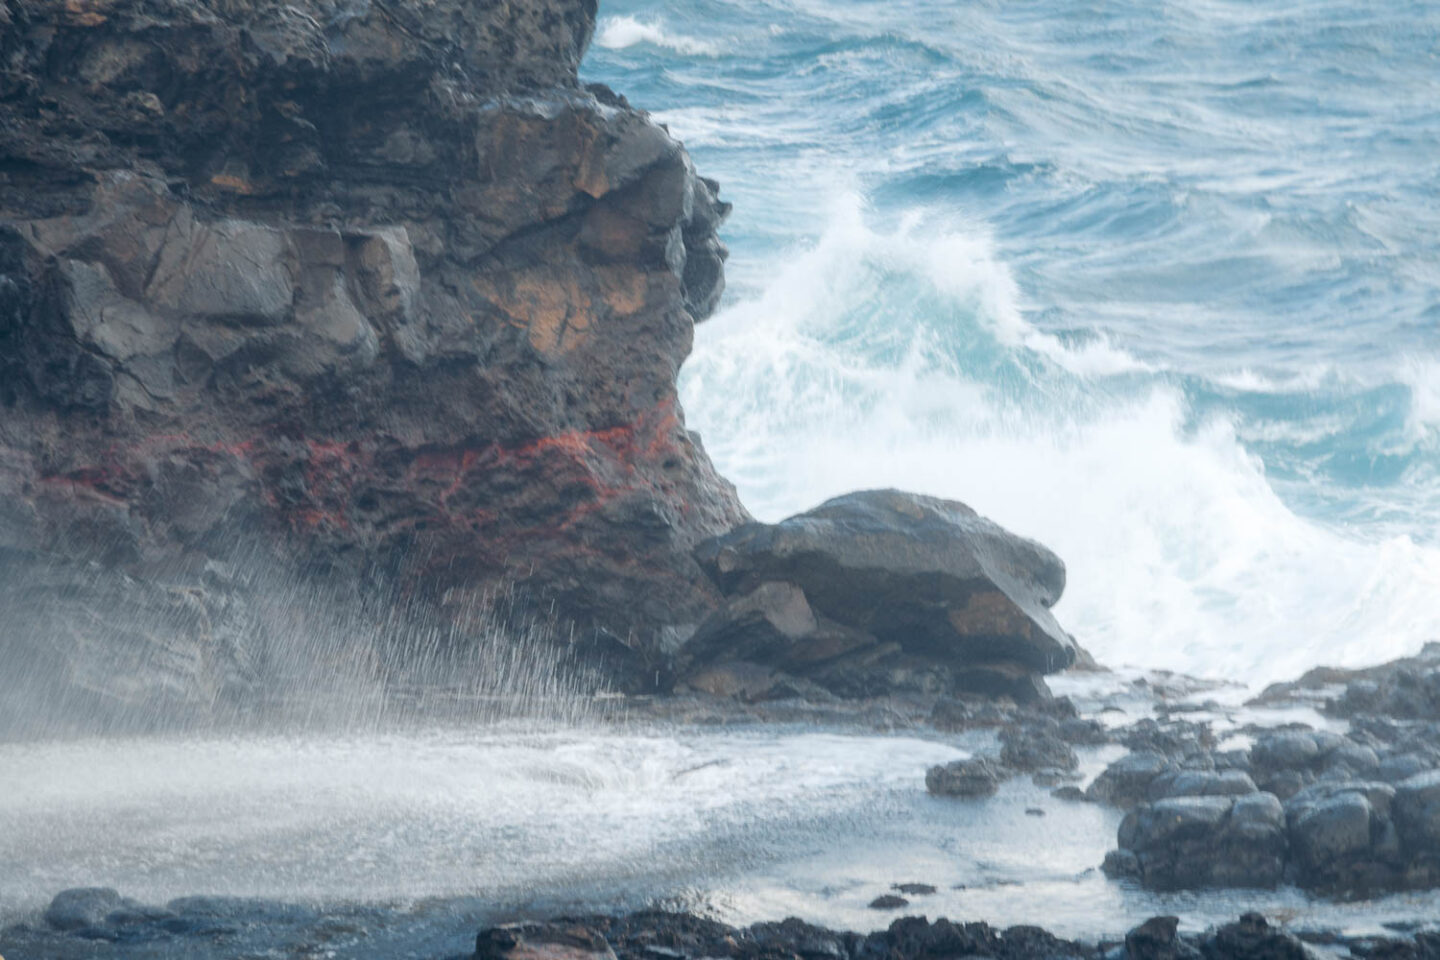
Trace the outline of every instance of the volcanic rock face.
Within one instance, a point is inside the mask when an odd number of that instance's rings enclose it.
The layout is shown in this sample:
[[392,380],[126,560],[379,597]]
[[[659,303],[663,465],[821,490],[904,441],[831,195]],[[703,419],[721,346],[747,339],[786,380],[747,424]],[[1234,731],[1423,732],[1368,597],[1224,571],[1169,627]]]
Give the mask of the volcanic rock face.
[[[88,698],[132,700],[157,687],[205,701],[255,673],[230,625],[236,611],[215,580],[258,565],[363,594],[400,582],[445,608],[503,593],[555,611],[584,638],[605,637],[623,683],[639,684],[662,637],[700,621],[717,599],[689,550],[747,517],[683,423],[674,383],[693,331],[719,298],[724,252],[714,232],[729,209],[667,133],[606,89],[582,89],[575,73],[594,26],[595,0],[434,1],[394,5],[373,0],[0,0],[0,593],[0,650],[8,664],[37,664]],[[144,624],[96,670],[91,628],[129,620]]]
[[752,523],[700,544],[696,556],[729,600],[688,641],[680,653],[695,686],[714,683],[719,666],[748,663],[810,681],[842,696],[861,696],[905,690],[985,692],[1026,700],[1046,696],[1039,675],[1072,666],[1079,648],[1049,611],[1063,590],[1065,575],[1062,561],[1041,545],[1009,533],[962,504],[890,490],[848,494],[775,525]]

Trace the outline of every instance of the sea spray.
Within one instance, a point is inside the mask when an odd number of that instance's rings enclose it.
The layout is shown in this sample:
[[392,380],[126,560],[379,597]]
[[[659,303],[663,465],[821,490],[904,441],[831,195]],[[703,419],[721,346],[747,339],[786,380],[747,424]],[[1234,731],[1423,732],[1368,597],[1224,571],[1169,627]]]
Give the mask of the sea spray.
[[1356,665],[1411,652],[1440,631],[1440,548],[1418,544],[1406,535],[1371,538],[1300,515],[1271,486],[1264,463],[1241,444],[1234,415],[1191,403],[1184,378],[1165,374],[1094,337],[1067,341],[1028,324],[1011,274],[982,237],[928,232],[913,223],[887,233],[867,227],[854,202],[844,206],[818,241],[783,264],[761,296],[740,300],[702,329],[682,382],[691,421],[757,516],[774,520],[850,489],[897,486],[963,500],[1012,529],[1045,542],[1065,557],[1071,577],[1058,615],[1102,662],[1262,682],[1290,677],[1316,662]]

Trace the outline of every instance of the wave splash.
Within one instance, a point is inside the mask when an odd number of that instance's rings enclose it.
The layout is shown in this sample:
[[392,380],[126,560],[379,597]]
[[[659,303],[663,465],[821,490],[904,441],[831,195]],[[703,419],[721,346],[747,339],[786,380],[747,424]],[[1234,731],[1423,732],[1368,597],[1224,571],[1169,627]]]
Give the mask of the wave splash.
[[[756,515],[772,521],[850,489],[895,486],[963,500],[996,520],[1057,550],[1067,563],[1071,581],[1057,612],[1082,643],[1108,665],[1171,669],[1254,684],[1293,676],[1314,664],[1359,665],[1409,653],[1440,634],[1440,550],[1402,535],[1365,538],[1295,508],[1238,434],[1239,414],[1191,395],[1214,389],[1130,355],[1095,334],[1076,337],[1043,331],[1028,323],[1013,275],[974,230],[927,230],[923,216],[909,216],[891,233],[867,227],[855,197],[837,208],[819,242],[791,256],[757,295],[736,303],[698,330],[695,352],[681,376],[686,409],[712,455]],[[1412,430],[1424,436],[1433,398],[1417,390]]]
[[662,20],[644,20],[628,15],[603,17],[598,26],[595,41],[599,46],[612,50],[619,50],[645,44],[663,48],[683,55],[702,56],[718,56],[719,48],[713,43],[695,38],[669,32]]

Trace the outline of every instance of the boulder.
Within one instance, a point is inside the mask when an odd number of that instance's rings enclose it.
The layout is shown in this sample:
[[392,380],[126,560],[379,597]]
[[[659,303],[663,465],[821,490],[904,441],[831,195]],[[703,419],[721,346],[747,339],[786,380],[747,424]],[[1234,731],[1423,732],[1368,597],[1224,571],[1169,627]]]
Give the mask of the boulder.
[[1125,755],[1109,765],[1086,789],[1086,798],[1123,807],[1130,807],[1148,798],[1151,783],[1163,774],[1175,768],[1167,756],[1155,750],[1140,750]]
[[724,658],[745,659],[808,678],[841,695],[861,696],[903,689],[987,692],[1031,701],[1047,695],[1037,677],[1072,665],[1078,648],[1050,611],[1064,587],[1064,564],[1043,546],[1011,534],[959,503],[891,490],[851,493],[777,524],[750,523],[700,544],[696,557],[728,602],[704,622],[681,650],[682,670],[695,671]]
[[482,930],[476,938],[475,960],[615,960],[615,954],[603,935],[584,925],[559,922],[532,922],[509,924]]
[[1162,916],[1151,918],[1128,932],[1125,938],[1125,960],[1199,960],[1201,954],[1196,947],[1178,936],[1178,918],[1173,916]]
[[1146,886],[1161,890],[1211,886],[1273,887],[1282,880],[1288,846],[1285,816],[1279,800],[1269,793],[1256,793],[1241,797],[1209,796],[1183,796],[1140,805],[1126,815],[1118,831],[1119,854],[1106,857],[1106,871],[1113,875],[1134,875]]
[[1025,772],[1053,771],[1067,773],[1076,769],[1079,765],[1078,757],[1073,748],[1057,735],[1042,729],[1024,726],[1007,728],[1001,731],[1000,738],[1002,745],[1000,759],[1007,766],[1015,770]]
[[43,918],[50,927],[60,931],[73,931],[103,924],[111,914],[133,903],[111,888],[74,888],[62,891],[54,897],[44,913]]
[[1381,762],[1374,749],[1343,736],[1325,731],[1287,730],[1261,736],[1250,750],[1250,767],[1258,786],[1285,799],[1307,786],[1318,781],[1346,781],[1375,774]]
[[1347,791],[1287,808],[1291,848],[1298,875],[1307,887],[1342,887],[1351,889],[1367,886],[1355,876],[1367,869],[1375,858],[1374,841],[1380,819],[1362,791]]
[[995,794],[1004,775],[999,765],[984,756],[931,767],[926,774],[926,785],[928,792],[935,795],[969,798],[989,796]]
[[1206,960],[1310,960],[1311,955],[1302,942],[1295,937],[1271,926],[1261,914],[1247,913],[1236,922],[1220,926],[1201,943],[1201,951]]
[[1155,801],[1171,797],[1188,796],[1241,796],[1257,792],[1257,786],[1248,774],[1240,770],[1191,770],[1183,769],[1164,771],[1147,785],[1146,792],[1148,799]]

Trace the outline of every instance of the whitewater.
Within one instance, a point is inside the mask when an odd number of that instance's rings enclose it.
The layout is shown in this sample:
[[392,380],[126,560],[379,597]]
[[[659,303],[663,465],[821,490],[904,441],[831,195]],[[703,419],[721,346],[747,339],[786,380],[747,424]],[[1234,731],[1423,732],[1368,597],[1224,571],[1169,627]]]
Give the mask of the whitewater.
[[[1236,700],[1317,664],[1369,664],[1411,653],[1440,634],[1440,6],[1343,0],[1102,0],[1086,4],[852,0],[607,0],[581,74],[653,109],[735,208],[726,226],[728,291],[719,314],[700,325],[680,385],[688,422],[757,518],[773,521],[855,488],[894,486],[958,499],[1060,553],[1070,576],[1057,616],[1113,674],[1050,677],[1087,715],[1127,724],[1155,708],[1134,672],[1168,669],[1231,682],[1195,697]],[[508,645],[464,692],[485,701],[475,712],[418,709],[392,724],[353,676],[333,677],[345,703],[332,724],[316,689],[300,688],[299,713],[250,730],[0,742],[0,923],[33,922],[59,889],[102,884],[153,905],[193,893],[277,901],[234,906],[264,956],[289,934],[266,932],[297,903],[353,913],[358,934],[333,933],[327,957],[452,955],[472,948],[475,929],[498,920],[666,906],[743,924],[793,915],[838,928],[870,930],[891,920],[868,905],[899,882],[926,881],[939,889],[914,907],[927,915],[1044,925],[1062,936],[1110,937],[1157,913],[1199,930],[1253,908],[1302,924],[1372,932],[1440,917],[1440,893],[1421,891],[1350,903],[1312,900],[1294,888],[1156,894],[1100,873],[1123,814],[1109,805],[1062,802],[1024,776],[977,804],[927,794],[926,767],[999,749],[992,730],[943,735],[918,719],[730,723],[615,704],[549,678],[550,660]],[[1213,724],[1226,749],[1242,747],[1248,723],[1338,725],[1311,710],[1233,706],[1186,716]],[[378,624],[354,615],[294,652],[329,654],[342,642],[394,632],[422,650],[432,635],[403,612]],[[509,688],[540,702],[533,725],[492,706]],[[1079,750],[1083,783],[1124,752],[1114,744]]]
[[1059,618],[1105,664],[1238,680],[1252,688],[1319,664],[1360,665],[1411,653],[1440,634],[1440,118],[1440,7],[1339,2],[1025,4],[799,0],[668,2],[607,3],[584,73],[650,106],[736,206],[723,235],[731,247],[725,308],[700,328],[680,385],[690,425],[759,519],[775,520],[847,490],[888,485],[955,498],[1058,551],[1070,569]]

